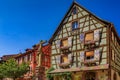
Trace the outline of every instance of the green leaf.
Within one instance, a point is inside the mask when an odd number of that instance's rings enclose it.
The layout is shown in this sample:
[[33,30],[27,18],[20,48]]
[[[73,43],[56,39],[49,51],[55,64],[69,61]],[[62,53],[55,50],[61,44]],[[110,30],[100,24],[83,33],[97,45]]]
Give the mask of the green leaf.
[[23,63],[20,65],[18,65],[16,61],[14,60],[16,59],[9,59],[9,60],[1,64],[0,65],[0,77],[4,78],[3,77],[7,78],[5,77],[10,78],[14,78],[12,79],[18,78],[22,76],[28,72],[29,70],[29,64],[27,63]]

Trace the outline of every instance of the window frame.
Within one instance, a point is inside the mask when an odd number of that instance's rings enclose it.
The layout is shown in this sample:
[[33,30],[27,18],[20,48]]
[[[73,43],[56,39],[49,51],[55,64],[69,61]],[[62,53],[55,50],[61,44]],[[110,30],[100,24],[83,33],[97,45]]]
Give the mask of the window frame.
[[88,42],[86,40],[86,35],[92,33],[93,34],[92,38],[93,36],[93,40],[89,40],[91,41],[94,41],[94,35],[94,31],[89,31],[91,32],[86,32],[84,38],[84,42]]
[[[85,61],[95,60],[94,59],[95,50],[88,50],[90,51],[85,51],[85,59],[84,57]],[[87,59],[86,56],[86,52],[90,52],[93,51],[93,58]]]
[[[71,60],[69,59],[70,58],[69,56],[71,53],[63,53],[60,55],[60,64],[59,65],[61,68],[65,68],[69,66],[70,67],[69,65],[71,65],[72,62],[73,62],[73,56],[71,55]],[[63,61],[64,56],[67,57],[67,62],[65,62]],[[71,61],[72,60],[72,61]]]
[[[60,41],[60,49],[68,49],[70,47],[68,41],[68,38],[70,37],[64,37],[66,38],[62,38]],[[63,46],[62,43],[63,40],[67,40],[67,44],[68,44],[67,46]]]
[[[64,38],[66,39],[61,39],[61,42],[60,47],[67,47],[68,45],[68,38]],[[67,46],[64,46],[64,43],[62,42],[67,41]]]
[[[78,20],[74,20],[73,22],[72,20],[71,27],[71,31],[74,31],[80,28],[80,25]],[[73,28],[73,23],[74,23],[77,22],[77,28]]]
[[64,54],[60,56],[62,57],[61,60],[62,58],[61,63],[65,63],[66,63],[66,62],[64,62],[64,57],[67,58],[67,62],[68,60],[67,64],[68,62],[69,64],[68,54]]
[[72,10],[72,14],[75,15],[78,13],[78,9],[75,5]]

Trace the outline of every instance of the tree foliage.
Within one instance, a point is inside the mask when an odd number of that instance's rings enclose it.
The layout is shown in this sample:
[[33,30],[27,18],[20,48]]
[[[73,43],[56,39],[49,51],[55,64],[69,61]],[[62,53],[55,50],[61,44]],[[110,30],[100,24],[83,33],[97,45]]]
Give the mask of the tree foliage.
[[54,79],[53,78],[53,77],[49,72],[53,71],[54,69],[55,71],[54,67],[49,68],[46,72],[46,77],[50,80]]
[[1,64],[0,65],[0,80],[2,80],[3,76],[2,71],[3,73],[3,68]]
[[17,78],[21,77],[22,76],[29,71],[29,67],[28,63],[23,63],[19,65],[17,63],[15,60],[16,59],[9,59],[9,60],[5,62],[2,64],[0,64],[0,77],[9,78],[13,78],[15,80]]

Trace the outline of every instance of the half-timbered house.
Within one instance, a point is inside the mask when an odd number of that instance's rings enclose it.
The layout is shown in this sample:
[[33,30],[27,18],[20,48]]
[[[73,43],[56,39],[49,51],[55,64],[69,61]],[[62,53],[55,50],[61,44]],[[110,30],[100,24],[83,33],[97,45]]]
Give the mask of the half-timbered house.
[[70,8],[66,14],[58,27],[53,35],[49,41],[49,44],[50,42],[52,48],[51,55],[51,66],[56,69],[50,72],[50,73],[54,80],[79,80],[120,80],[120,40],[118,35],[115,29],[113,24],[109,22],[103,20],[99,18],[80,5],[76,2],[73,2]]

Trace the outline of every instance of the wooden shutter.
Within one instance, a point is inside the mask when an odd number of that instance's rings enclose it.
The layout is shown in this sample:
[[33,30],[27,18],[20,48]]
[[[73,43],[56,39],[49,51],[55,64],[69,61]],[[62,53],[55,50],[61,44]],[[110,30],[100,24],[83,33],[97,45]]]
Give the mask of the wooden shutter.
[[100,30],[94,30],[94,41],[99,41],[100,39]]
[[80,52],[80,61],[83,62],[84,62],[84,51]]
[[72,46],[72,37],[69,37],[68,40],[68,45],[71,46]]
[[57,40],[56,44],[57,48],[60,48],[61,41],[59,40]]
[[94,52],[94,59],[96,60],[100,60],[100,51],[101,53],[100,49],[96,49]]
[[84,33],[81,33],[80,36],[80,42],[83,43],[84,43]]

